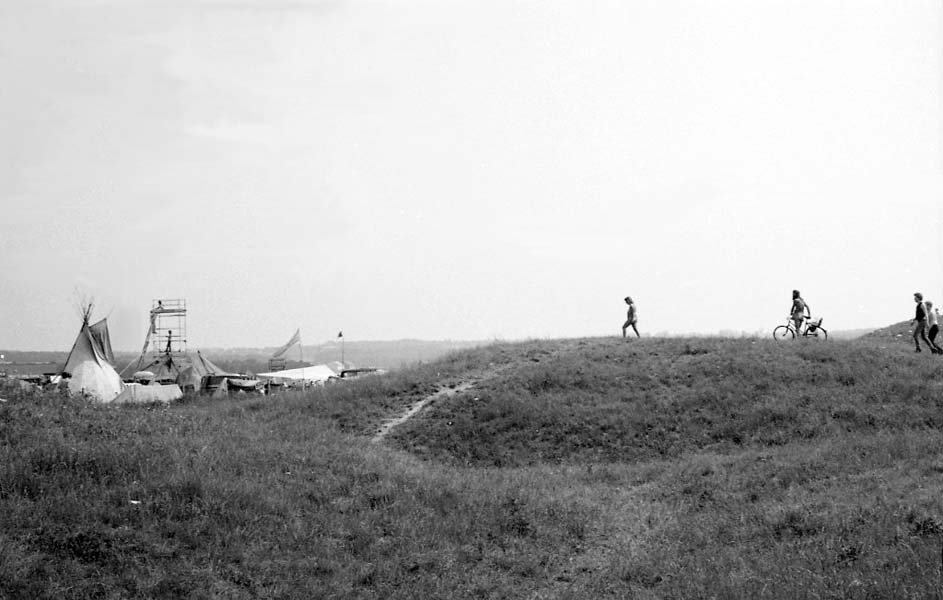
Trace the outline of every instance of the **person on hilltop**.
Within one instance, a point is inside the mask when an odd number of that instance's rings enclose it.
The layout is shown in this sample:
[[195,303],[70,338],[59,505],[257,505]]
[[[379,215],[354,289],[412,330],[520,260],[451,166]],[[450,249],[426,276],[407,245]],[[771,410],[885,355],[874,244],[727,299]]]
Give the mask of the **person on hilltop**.
[[937,350],[936,354],[943,354],[943,349],[935,343],[935,339],[938,333],[939,329],[938,325],[939,319],[938,309],[934,308],[933,303],[928,300],[925,304],[928,316],[927,320],[929,327],[928,334],[928,338],[933,345]]
[[641,338],[636,326],[637,322],[637,309],[631,297],[628,296],[623,299],[628,306],[627,313],[627,318],[622,327],[622,332],[623,338],[627,338],[627,330],[630,325],[637,337]]
[[939,349],[929,339],[927,333],[927,324],[928,314],[926,306],[924,302],[922,293],[918,292],[913,295],[916,304],[915,317],[911,322],[914,326],[913,333],[913,337],[915,344],[915,352],[922,352],[920,340],[923,340],[933,353],[937,353]]
[[800,328],[804,320],[811,317],[811,312],[809,306],[801,296],[799,290],[792,290],[792,305],[790,311],[790,318],[794,323],[796,334],[800,335]]

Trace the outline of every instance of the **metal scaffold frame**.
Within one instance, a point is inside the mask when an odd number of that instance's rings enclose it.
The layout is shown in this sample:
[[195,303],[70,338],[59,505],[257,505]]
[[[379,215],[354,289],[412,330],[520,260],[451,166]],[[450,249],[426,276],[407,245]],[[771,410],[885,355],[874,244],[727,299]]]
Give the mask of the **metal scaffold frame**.
[[150,314],[150,329],[149,334],[151,350],[155,355],[187,353],[187,308],[185,299],[153,299]]

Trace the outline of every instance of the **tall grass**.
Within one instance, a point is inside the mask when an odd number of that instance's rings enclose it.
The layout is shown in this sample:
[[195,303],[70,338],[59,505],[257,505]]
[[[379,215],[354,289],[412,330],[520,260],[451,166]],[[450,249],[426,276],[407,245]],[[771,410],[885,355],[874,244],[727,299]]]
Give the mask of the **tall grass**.
[[[594,339],[498,344],[385,376],[281,397],[193,401],[168,407],[101,407],[50,395],[4,395],[0,408],[0,598],[588,598],[824,598],[940,598],[941,502],[940,400],[942,360],[862,343],[778,345],[752,340],[622,340]],[[470,391],[437,400],[377,445],[369,441],[380,422],[439,389],[468,380],[478,382]]]

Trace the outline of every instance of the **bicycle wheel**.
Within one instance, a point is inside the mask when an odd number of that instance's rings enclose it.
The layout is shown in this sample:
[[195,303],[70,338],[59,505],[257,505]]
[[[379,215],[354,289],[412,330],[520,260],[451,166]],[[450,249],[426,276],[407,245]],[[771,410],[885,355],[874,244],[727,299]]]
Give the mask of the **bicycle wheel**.
[[778,341],[785,339],[794,339],[795,335],[794,331],[790,328],[785,325],[780,325],[773,330],[773,338]]
[[802,331],[801,337],[816,340],[827,340],[827,331],[820,327],[816,327],[813,331],[807,328]]

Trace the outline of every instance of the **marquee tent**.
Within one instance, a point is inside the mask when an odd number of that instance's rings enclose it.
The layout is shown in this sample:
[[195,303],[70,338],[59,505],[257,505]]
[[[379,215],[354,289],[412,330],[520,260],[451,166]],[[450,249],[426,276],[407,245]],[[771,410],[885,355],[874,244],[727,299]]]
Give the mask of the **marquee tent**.
[[339,371],[335,371],[332,367],[324,364],[266,373],[260,373],[256,375],[259,378],[281,383],[293,383],[297,382],[314,383],[323,383],[329,379],[339,377]]

